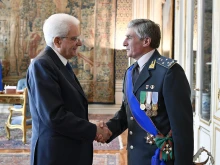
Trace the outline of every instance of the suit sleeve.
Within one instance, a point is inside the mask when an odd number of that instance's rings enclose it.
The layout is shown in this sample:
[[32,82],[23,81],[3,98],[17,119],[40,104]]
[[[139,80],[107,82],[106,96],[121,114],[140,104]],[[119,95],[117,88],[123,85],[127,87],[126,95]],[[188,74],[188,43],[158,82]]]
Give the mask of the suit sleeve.
[[193,138],[193,115],[190,97],[190,93],[191,95],[189,84],[185,75],[184,71],[180,65],[176,64],[168,70],[166,74],[164,79],[163,90],[164,100],[168,115],[170,122],[172,133],[174,144],[174,149],[173,147],[175,161],[175,165],[181,165],[192,164],[194,143]]
[[111,141],[122,133],[127,129],[127,122],[126,113],[124,105],[124,103],[122,103],[121,109],[117,112],[116,113],[112,119],[111,119],[106,123],[108,127],[111,131],[112,132],[112,136],[110,138],[107,142],[107,143]]
[[[119,111],[115,113],[114,117],[111,119],[106,123],[108,127],[111,131],[112,132],[112,136],[110,138],[107,142],[108,143],[125,131],[128,127],[127,118],[126,108],[127,106],[127,102],[125,98],[125,94],[123,97],[124,97],[122,103],[121,107]],[[123,86],[123,92],[124,94],[125,83]],[[124,84],[125,82],[125,76],[124,78]],[[126,76],[126,73],[125,74]]]
[[[47,61],[42,59],[32,63],[29,69],[27,76],[28,88],[30,97],[34,103],[36,108],[34,111],[35,116],[31,116],[36,120],[43,123],[47,127],[48,127],[55,132],[67,137],[77,140],[85,140],[91,142],[95,139],[96,133],[96,125],[91,123],[84,119],[78,117],[72,112],[66,108],[64,103],[62,91],[60,84],[62,80],[59,77],[52,65]],[[83,109],[77,109],[73,112],[81,111]],[[76,100],[71,100],[74,101]]]

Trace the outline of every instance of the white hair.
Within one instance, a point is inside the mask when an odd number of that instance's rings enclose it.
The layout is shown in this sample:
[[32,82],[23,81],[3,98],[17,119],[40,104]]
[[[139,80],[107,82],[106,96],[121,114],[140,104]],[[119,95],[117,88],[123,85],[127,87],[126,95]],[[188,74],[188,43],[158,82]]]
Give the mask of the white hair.
[[57,13],[59,14],[54,14],[49,17],[49,18],[45,20],[43,27],[43,31],[45,40],[47,45],[51,47],[54,47],[53,41],[54,37],[63,37],[67,35],[69,33],[70,29],[70,25],[74,25],[78,26],[80,22],[78,19],[73,16],[63,13]]

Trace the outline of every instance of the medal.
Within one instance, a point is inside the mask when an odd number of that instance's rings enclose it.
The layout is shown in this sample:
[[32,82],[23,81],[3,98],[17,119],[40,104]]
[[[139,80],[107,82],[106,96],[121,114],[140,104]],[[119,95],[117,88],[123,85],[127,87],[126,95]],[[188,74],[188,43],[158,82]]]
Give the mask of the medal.
[[147,110],[151,110],[151,102],[152,96],[152,92],[148,91],[146,95],[146,108]]
[[155,89],[153,88],[156,86],[152,85],[150,87],[151,89]]
[[152,115],[152,111],[151,110],[147,110],[146,113],[147,116],[151,117]]
[[157,114],[157,111],[152,111],[152,116],[157,116],[158,112]]
[[146,102],[146,110],[151,110],[151,104],[147,104]]
[[[147,92],[146,97],[146,110],[149,111],[151,111],[151,102],[152,92]],[[147,113],[146,111],[146,115]],[[148,113],[149,114],[149,112]],[[148,115],[147,115],[147,116],[148,116]]]
[[140,107],[141,110],[145,110],[145,105],[143,104],[141,104]]
[[155,139],[153,135],[149,133],[148,132],[146,138],[145,136],[146,142],[147,143],[152,145],[153,144],[155,144]]
[[157,111],[158,109],[158,105],[156,104],[152,104],[152,109],[153,111]]
[[168,153],[172,152],[172,148],[168,142],[163,149],[163,152],[166,154],[170,154]]
[[153,92],[152,95],[152,109],[153,111],[157,111],[158,109],[158,92]]
[[140,94],[140,108],[141,110],[145,110],[145,103],[144,105],[146,98],[146,91],[141,91]]

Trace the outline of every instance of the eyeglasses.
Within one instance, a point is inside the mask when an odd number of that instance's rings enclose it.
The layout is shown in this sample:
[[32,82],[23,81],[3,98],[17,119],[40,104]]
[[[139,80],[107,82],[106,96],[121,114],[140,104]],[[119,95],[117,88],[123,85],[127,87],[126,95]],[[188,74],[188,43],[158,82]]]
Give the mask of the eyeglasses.
[[78,42],[83,38],[80,36],[76,37],[59,37],[62,38],[67,38],[74,42],[78,41],[76,42]]

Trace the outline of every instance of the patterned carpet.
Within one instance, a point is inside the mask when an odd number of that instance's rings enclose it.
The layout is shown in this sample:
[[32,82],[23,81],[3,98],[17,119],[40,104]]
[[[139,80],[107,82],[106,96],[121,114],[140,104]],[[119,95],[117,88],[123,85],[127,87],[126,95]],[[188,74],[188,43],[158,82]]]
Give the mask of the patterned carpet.
[[[29,165],[30,163],[30,155],[27,153],[18,153],[14,154],[12,153],[9,153],[5,154],[0,154],[0,165]],[[119,165],[119,153],[115,153],[117,154],[94,154],[93,163],[93,165]]]
[[[6,132],[4,128],[4,124],[6,117],[7,119],[7,114],[0,114],[0,149],[30,149],[31,137],[31,130],[28,130],[27,133],[27,143],[25,144],[23,144],[21,140],[22,136],[22,131],[18,129],[13,130],[9,131],[11,132],[11,136],[10,140],[7,140],[6,136]],[[118,138],[114,139],[111,143],[107,144],[105,144],[97,143],[95,140],[93,144],[94,146],[94,150],[118,150],[122,149],[121,139],[120,135]],[[93,122],[98,120],[102,120],[107,121],[113,115],[89,115],[90,121]]]

